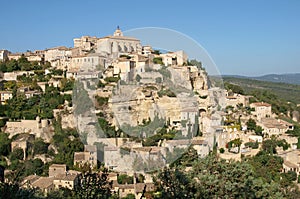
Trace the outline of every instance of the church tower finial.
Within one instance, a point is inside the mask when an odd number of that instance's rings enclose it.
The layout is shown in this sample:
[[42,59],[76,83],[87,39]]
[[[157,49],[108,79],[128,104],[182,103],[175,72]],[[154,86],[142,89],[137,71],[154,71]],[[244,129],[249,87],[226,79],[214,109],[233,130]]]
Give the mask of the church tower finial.
[[117,28],[114,33],[114,36],[123,36],[123,34],[121,30],[120,29],[119,25],[118,24]]

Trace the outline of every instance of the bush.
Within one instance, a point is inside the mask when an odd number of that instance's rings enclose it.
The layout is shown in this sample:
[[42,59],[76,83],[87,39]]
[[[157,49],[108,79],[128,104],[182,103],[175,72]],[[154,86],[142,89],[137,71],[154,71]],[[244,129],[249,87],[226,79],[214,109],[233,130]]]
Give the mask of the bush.
[[120,79],[120,77],[106,77],[104,80],[107,82],[118,82]]
[[164,64],[161,57],[156,57],[154,58],[153,59],[153,63],[156,64],[164,65]]
[[244,144],[246,145],[244,146],[249,147],[253,149],[258,149],[259,145],[260,144],[256,141],[257,142],[248,142]]
[[167,90],[162,90],[158,92],[159,97],[165,96],[172,97],[176,97],[176,94],[172,91],[169,89],[165,89]]
[[11,162],[13,160],[23,160],[24,156],[24,152],[23,149],[19,148],[15,148],[17,149],[13,149],[15,150],[11,153],[10,158]]
[[225,151],[225,149],[224,148],[220,148],[219,151],[222,155]]
[[133,177],[131,176],[129,176],[125,174],[120,174],[117,178],[118,183],[121,184],[133,184]]

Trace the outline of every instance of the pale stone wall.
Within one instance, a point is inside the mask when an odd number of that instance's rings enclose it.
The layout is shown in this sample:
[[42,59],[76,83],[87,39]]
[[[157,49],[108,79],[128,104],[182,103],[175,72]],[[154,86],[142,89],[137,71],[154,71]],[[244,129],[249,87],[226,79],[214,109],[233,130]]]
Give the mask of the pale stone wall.
[[74,57],[74,55],[71,59],[70,64],[68,68],[68,70],[75,70],[73,69],[82,70],[96,70],[96,67],[105,67],[106,65],[106,58],[101,55],[102,54],[96,53],[92,53],[94,54],[82,55],[78,56]]
[[66,165],[64,164],[53,164],[49,166],[49,177],[54,177],[61,174],[65,175],[67,170],[66,169]]
[[10,81],[15,81],[17,80],[17,76],[20,76],[24,74],[28,75],[33,74],[34,74],[34,71],[16,71],[12,72],[8,72],[4,73],[3,80]]
[[16,122],[7,122],[6,124],[6,128],[5,132],[8,133],[10,138],[17,134],[26,133],[32,134],[36,136],[36,137],[40,137],[46,141],[49,142],[53,134],[53,133],[51,130],[50,121],[46,120],[43,121],[43,127],[41,122],[38,118],[38,120],[23,120]]
[[254,103],[250,104],[250,107],[255,109],[256,110],[251,113],[256,116],[259,121],[263,118],[270,117],[272,114],[271,108],[272,108],[270,104],[265,103],[261,102],[263,103]]

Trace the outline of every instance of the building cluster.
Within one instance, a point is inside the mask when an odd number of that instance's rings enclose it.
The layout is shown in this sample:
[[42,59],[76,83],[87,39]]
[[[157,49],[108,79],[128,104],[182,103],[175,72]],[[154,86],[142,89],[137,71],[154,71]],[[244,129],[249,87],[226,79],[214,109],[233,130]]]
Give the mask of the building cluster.
[[[24,55],[30,62],[42,63],[49,62],[52,69],[64,71],[62,75],[52,75],[51,79],[35,83],[42,89],[36,90],[31,90],[27,87],[21,87],[17,89],[16,94],[21,94],[28,98],[41,95],[46,89],[47,85],[60,87],[63,80],[68,79],[77,80],[82,83],[83,88],[97,105],[94,109],[83,110],[80,114],[75,114],[74,107],[69,107],[66,101],[61,108],[53,110],[53,115],[61,120],[62,128],[77,128],[80,133],[88,133],[83,151],[75,151],[74,156],[74,168],[95,170],[98,165],[98,160],[104,163],[111,171],[109,179],[113,181],[113,190],[119,193],[119,197],[124,197],[128,194],[133,194],[139,198],[144,190],[153,191],[154,187],[152,180],[142,183],[126,184],[122,185],[117,183],[116,177],[120,172],[134,175],[137,171],[145,175],[147,171],[168,166],[190,148],[194,149],[200,158],[207,156],[214,146],[225,149],[231,141],[238,139],[242,141],[241,146],[232,148],[220,156],[226,159],[241,158],[240,154],[249,155],[255,155],[258,151],[245,146],[249,142],[261,143],[264,139],[268,139],[272,136],[286,140],[291,146],[289,150],[279,154],[284,158],[284,172],[291,170],[299,172],[298,150],[295,149],[297,141],[286,134],[287,130],[293,130],[293,124],[279,119],[272,111],[271,105],[265,102],[249,103],[250,96],[232,93],[230,95],[223,89],[210,87],[206,71],[201,67],[188,64],[188,57],[183,50],[173,52],[159,53],[150,46],[142,46],[140,39],[124,36],[121,30],[117,28],[113,35],[100,38],[88,36],[73,39],[75,45],[71,48],[58,47],[22,53],[12,53],[7,50],[0,50],[0,62],[19,58]],[[5,131],[10,137],[17,136],[11,144],[12,151],[21,148],[24,152],[24,161],[27,157],[25,152],[28,146],[28,136],[33,135],[49,143],[54,133],[51,120],[37,118],[33,120],[6,121]],[[23,186],[43,189],[46,193],[61,187],[73,189],[77,186],[80,180],[80,172],[72,170],[67,170],[66,165],[52,164],[49,168],[49,177],[43,177],[32,175],[25,178],[23,182]],[[94,120],[100,115],[105,118],[108,124],[130,135],[111,138],[105,138],[103,131],[98,130]],[[162,139],[157,143],[144,146],[144,141],[157,135],[163,126],[167,131],[178,133],[171,139]],[[14,71],[0,74],[0,78],[6,81],[18,81],[19,77],[35,75],[35,71]],[[250,118],[255,120],[257,125],[261,126],[263,130],[261,136],[248,131],[247,122]],[[2,105],[12,98],[16,91],[9,90],[0,91]],[[107,102],[104,106],[94,100],[98,98]],[[228,125],[221,123],[230,119],[236,121]],[[77,92],[79,96],[73,95],[74,99],[81,97],[85,92]],[[4,169],[0,168],[0,180],[4,179],[2,175]],[[96,147],[96,143],[104,145],[101,149]],[[46,69],[44,75],[51,73],[50,69]],[[249,108],[250,113],[242,108]],[[154,127],[148,125],[152,122]],[[49,161],[44,157],[45,162]],[[133,139],[127,137],[137,137]]]

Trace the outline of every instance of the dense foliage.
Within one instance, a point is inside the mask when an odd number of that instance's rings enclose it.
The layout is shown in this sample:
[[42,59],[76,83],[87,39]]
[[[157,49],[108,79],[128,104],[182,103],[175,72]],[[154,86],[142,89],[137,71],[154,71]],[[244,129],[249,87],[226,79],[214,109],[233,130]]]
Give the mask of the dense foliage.
[[25,56],[23,54],[18,60],[14,60],[14,59],[3,62],[0,62],[0,71],[4,72],[23,71],[38,70],[45,69],[51,67],[51,64],[48,62],[43,63],[35,62],[29,62]]
[[279,157],[262,152],[253,157],[245,159],[240,162],[220,160],[216,155],[212,154],[202,159],[193,159],[193,161],[186,156],[180,161],[192,162],[192,168],[188,171],[182,170],[186,167],[181,168],[177,166],[170,168],[163,169],[155,178],[156,187],[157,191],[156,198],[295,198],[299,192],[293,182],[296,178],[294,173],[289,173],[285,174],[281,173],[283,159]]

